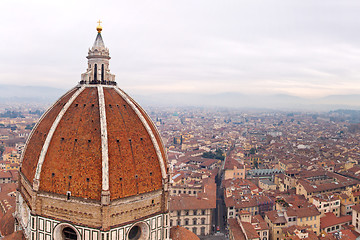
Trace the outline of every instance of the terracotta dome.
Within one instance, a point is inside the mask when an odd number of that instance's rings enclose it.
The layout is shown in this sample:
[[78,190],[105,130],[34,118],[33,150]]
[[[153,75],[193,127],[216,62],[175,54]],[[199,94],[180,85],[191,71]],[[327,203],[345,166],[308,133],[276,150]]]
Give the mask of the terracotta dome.
[[98,32],[93,46],[89,49],[87,57],[88,61],[86,72],[82,73],[80,83],[65,94],[45,112],[32,131],[28,139],[22,156],[15,216],[15,230],[23,230],[26,239],[83,240],[97,239],[150,240],[169,239],[169,212],[168,207],[169,189],[169,179],[166,154],[159,133],[148,115],[136,102],[117,86],[115,75],[110,72],[109,62],[110,58],[109,51],[105,46],[100,32]]
[[65,195],[70,193],[72,197],[101,201],[102,192],[109,190],[110,201],[162,189],[163,181],[167,174],[165,152],[159,134],[148,115],[132,98],[116,86],[112,85],[100,85],[82,84],[72,89],[59,99],[43,116],[35,127],[27,143],[22,162],[21,173],[35,190],[51,193]]

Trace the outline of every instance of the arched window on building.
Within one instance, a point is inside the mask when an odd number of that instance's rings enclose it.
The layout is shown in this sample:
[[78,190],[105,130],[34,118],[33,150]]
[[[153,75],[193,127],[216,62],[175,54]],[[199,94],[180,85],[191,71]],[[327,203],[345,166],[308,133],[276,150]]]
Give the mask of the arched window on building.
[[96,83],[97,79],[97,64],[95,64],[94,67],[94,80]]
[[[131,228],[128,234],[128,239],[131,240],[137,240],[141,237],[142,233],[141,228],[140,226],[135,226]],[[108,236],[105,238],[108,239]]]
[[205,235],[205,227],[201,227],[201,235]]
[[102,64],[101,71],[101,81],[102,81],[106,80],[104,78],[104,64]]
[[63,239],[66,240],[77,240],[77,235],[75,231],[70,227],[65,227],[63,230]]
[[205,224],[206,219],[205,218],[201,218],[201,224]]
[[185,219],[185,225],[189,225],[189,219]]
[[193,225],[196,225],[197,223],[197,219],[195,217],[193,220]]
[[198,228],[194,227],[193,226],[192,231],[194,234],[197,234],[197,229]]

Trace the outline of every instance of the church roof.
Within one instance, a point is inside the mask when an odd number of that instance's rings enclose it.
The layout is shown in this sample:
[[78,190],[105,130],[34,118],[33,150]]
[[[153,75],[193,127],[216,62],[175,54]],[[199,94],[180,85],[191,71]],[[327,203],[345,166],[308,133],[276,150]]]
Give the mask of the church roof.
[[15,208],[12,208],[3,215],[5,216],[0,217],[0,235],[5,236],[13,233],[14,231],[15,220],[13,216],[13,215]]
[[100,31],[97,35],[97,36],[93,45],[94,50],[96,48],[100,49],[98,48],[105,48],[105,44],[104,44]]
[[24,235],[22,230],[14,232],[11,234],[7,235],[2,238],[2,240],[24,240],[26,239]]
[[192,232],[182,227],[178,226],[175,226],[170,229],[170,238],[173,240],[199,240],[199,237],[198,237]]
[[122,90],[115,86],[92,85],[84,84],[76,87],[60,98],[41,118],[29,137],[22,161],[21,173],[33,187],[38,183],[39,191],[65,195],[71,191],[71,197],[75,197],[100,201],[102,190],[108,188],[111,200],[132,196],[157,190],[162,188],[163,180],[167,174],[167,166],[164,148],[159,134],[150,118],[140,106]]

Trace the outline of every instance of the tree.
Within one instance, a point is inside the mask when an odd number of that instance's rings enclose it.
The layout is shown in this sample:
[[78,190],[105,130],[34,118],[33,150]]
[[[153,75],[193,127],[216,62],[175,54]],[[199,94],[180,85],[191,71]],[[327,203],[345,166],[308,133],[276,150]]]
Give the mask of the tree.
[[27,125],[25,128],[25,129],[30,130],[35,126],[35,123],[30,124],[32,125]]
[[249,154],[255,154],[256,153],[256,149],[255,148],[251,148],[249,152]]
[[7,110],[5,113],[1,113],[0,116],[0,117],[9,118],[24,118],[24,117],[21,112],[11,111]]
[[0,145],[0,155],[2,155],[5,150],[5,149],[4,145]]
[[208,151],[210,152],[204,152],[202,156],[202,157],[207,158],[216,159],[223,160],[225,159],[223,151],[220,149],[216,149],[216,151],[214,152]]

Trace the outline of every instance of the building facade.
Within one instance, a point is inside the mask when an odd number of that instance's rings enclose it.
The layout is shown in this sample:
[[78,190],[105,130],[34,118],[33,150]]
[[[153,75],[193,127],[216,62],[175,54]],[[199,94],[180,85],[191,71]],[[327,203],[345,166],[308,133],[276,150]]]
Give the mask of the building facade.
[[214,216],[214,211],[216,208],[216,185],[214,179],[210,178],[205,178],[207,179],[203,179],[202,184],[201,192],[195,195],[191,193],[192,194],[183,193],[180,195],[170,197],[170,226],[181,226],[191,231],[197,235],[202,235],[202,236],[211,234],[213,232]]

